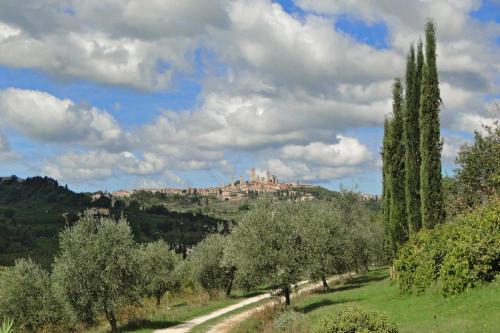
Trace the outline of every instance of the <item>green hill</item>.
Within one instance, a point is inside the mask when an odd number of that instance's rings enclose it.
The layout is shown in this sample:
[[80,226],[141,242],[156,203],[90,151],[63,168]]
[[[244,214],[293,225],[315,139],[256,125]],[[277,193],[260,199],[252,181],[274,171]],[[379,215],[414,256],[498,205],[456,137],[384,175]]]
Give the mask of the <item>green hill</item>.
[[97,200],[92,201],[90,193],[75,193],[65,186],[61,186],[56,180],[46,177],[31,177],[23,180],[14,176],[0,178],[0,266],[12,265],[17,258],[29,257],[46,267],[50,266],[53,257],[57,250],[57,234],[68,224],[74,223],[85,210],[93,208],[102,208],[112,216],[119,218],[122,214],[127,217],[137,240],[144,242],[161,238],[166,239],[177,251],[185,253],[187,249],[201,240],[206,234],[215,231],[220,223],[227,227],[228,222],[220,218],[211,217],[198,212],[178,212],[167,209],[161,205],[153,206],[147,206],[142,203],[136,203],[122,206],[114,205],[111,199],[104,196]]

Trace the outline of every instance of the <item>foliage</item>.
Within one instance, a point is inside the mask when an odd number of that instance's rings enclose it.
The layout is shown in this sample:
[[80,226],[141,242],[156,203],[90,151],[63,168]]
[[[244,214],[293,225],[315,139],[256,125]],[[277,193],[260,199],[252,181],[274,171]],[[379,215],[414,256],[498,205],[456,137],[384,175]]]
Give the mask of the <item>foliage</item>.
[[403,100],[403,90],[400,78],[396,79],[393,84],[393,109],[392,118],[384,123],[384,143],[382,155],[384,164],[383,169],[384,203],[383,208],[387,234],[386,237],[386,247],[390,257],[394,257],[396,252],[399,247],[407,238],[408,234],[406,198],[405,193],[405,153],[406,147],[403,139],[405,134],[404,127]]
[[439,115],[441,102],[437,67],[436,62],[437,55],[436,48],[435,27],[433,22],[429,20],[426,24],[425,31],[426,42],[425,49],[425,61],[421,86],[420,107],[419,116],[420,138],[420,152],[421,156],[420,179],[422,228],[431,228],[444,221],[444,208],[442,184],[441,163],[441,154],[442,146],[440,132],[440,122]]
[[266,198],[259,202],[255,208],[247,214],[243,221],[233,229],[227,252],[231,259],[237,266],[239,274],[242,274],[255,283],[260,282],[266,282],[280,289],[285,296],[287,305],[290,304],[290,294],[291,286],[299,281],[306,268],[304,264],[307,260],[306,242],[303,236],[307,211],[301,208],[301,204],[288,202],[282,203]]
[[450,229],[450,235],[447,239],[447,252],[442,263],[438,280],[438,285],[440,290],[444,295],[455,294],[476,285],[480,281],[491,281],[500,270],[500,200],[496,199],[492,203],[479,208],[475,211],[464,216],[454,225]]
[[53,274],[56,285],[61,296],[78,319],[88,323],[94,322],[98,312],[103,311],[113,330],[117,331],[116,311],[118,307],[135,302],[138,298],[140,273],[137,269],[138,265],[138,260],[135,249],[136,248],[130,228],[126,220],[121,219],[117,222],[108,218],[98,218],[86,216],[73,226],[63,231],[60,235],[60,252],[55,261]]
[[491,203],[479,208],[472,212],[458,218],[452,223],[444,225],[429,231],[421,231],[402,248],[395,263],[401,293],[421,293],[432,285],[436,285],[437,290],[444,295],[452,295],[474,286],[481,281],[491,281],[500,270],[500,211],[499,198]]
[[322,321],[316,330],[316,333],[353,333],[357,332],[362,333],[374,332],[375,333],[397,333],[398,331],[397,327],[384,315],[377,312],[367,312],[354,308],[349,308],[345,310],[337,312]]
[[322,280],[325,288],[329,288],[325,278],[332,273],[344,273],[347,268],[348,240],[345,236],[347,233],[346,223],[342,221],[338,210],[331,203],[325,202],[311,202],[313,203],[302,204],[307,211],[308,219],[303,223],[307,223],[307,228],[305,228],[305,241],[307,242],[308,262],[307,264],[311,278],[315,280]]
[[287,309],[280,314],[274,321],[273,326],[277,332],[304,332],[306,324],[305,321],[304,316],[302,313],[294,311]]
[[226,237],[220,234],[213,234],[206,237],[203,241],[196,245],[190,258],[194,278],[201,284],[203,288],[209,291],[220,290],[225,290],[228,297],[230,295],[233,284],[236,268],[224,255],[226,243]]
[[499,193],[500,185],[500,151],[500,127],[497,120],[492,126],[484,126],[485,134],[477,132],[475,134],[473,143],[464,145],[460,150],[457,157],[456,162],[458,166],[455,177],[447,179],[446,186],[447,211],[451,216],[456,215],[466,210],[470,210],[476,206],[484,203],[497,193]]
[[405,84],[404,129],[405,161],[405,189],[406,211],[408,222],[408,233],[412,234],[420,230],[421,226],[421,218],[420,211],[421,207],[420,198],[420,141],[419,118],[420,96],[420,89],[423,60],[422,42],[418,44],[417,58],[415,52],[413,45],[411,45],[407,60]]
[[393,256],[393,244],[389,226],[390,224],[390,214],[391,192],[390,160],[389,158],[390,154],[391,138],[391,120],[386,118],[384,121],[384,126],[383,145],[381,155],[382,155],[383,165],[382,173],[383,179],[382,200],[382,210],[384,226],[385,226],[384,249],[387,257],[392,258]]
[[180,289],[180,280],[176,273],[175,269],[181,258],[173,251],[169,249],[168,244],[162,240],[156,242],[144,244],[138,248],[139,265],[141,274],[141,284],[145,295],[155,297],[158,305],[160,304],[162,296],[168,291],[174,291]]
[[1,273],[0,286],[0,317],[14,318],[18,327],[22,327],[32,331],[37,329],[50,322],[54,322],[60,319],[60,314],[58,311],[58,305],[52,295],[51,284],[49,274],[38,265],[29,259],[21,259],[16,261],[15,266],[7,268]]
[[395,79],[393,86],[393,118],[391,122],[391,144],[389,153],[390,165],[391,188],[390,211],[390,215],[389,228],[392,240],[392,250],[394,254],[402,243],[408,238],[408,231],[406,211],[405,192],[405,147],[403,139],[404,129],[403,101],[402,92],[402,85],[400,79]]

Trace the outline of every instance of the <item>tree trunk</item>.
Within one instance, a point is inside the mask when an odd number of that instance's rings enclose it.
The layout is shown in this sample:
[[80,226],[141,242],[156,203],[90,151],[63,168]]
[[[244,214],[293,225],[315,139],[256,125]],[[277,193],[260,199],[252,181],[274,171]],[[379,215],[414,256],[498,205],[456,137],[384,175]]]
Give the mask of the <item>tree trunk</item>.
[[162,294],[159,292],[157,293],[156,294],[156,306],[159,307],[161,303]]
[[322,277],[323,287],[327,290],[329,290],[330,289],[328,283],[327,285],[327,281],[325,275],[322,275]]
[[229,273],[228,272],[229,277],[229,281],[226,290],[226,297],[230,297],[231,292],[234,279],[235,271],[235,267],[231,267]]
[[117,325],[116,317],[112,308],[110,309],[106,303],[104,307],[106,317],[111,326],[111,331],[115,333],[116,332],[118,332]]
[[283,289],[284,294],[285,298],[285,303],[287,307],[290,306],[290,291],[289,286],[285,286]]
[[182,244],[181,247],[183,260],[185,260],[187,257],[187,248],[186,244]]

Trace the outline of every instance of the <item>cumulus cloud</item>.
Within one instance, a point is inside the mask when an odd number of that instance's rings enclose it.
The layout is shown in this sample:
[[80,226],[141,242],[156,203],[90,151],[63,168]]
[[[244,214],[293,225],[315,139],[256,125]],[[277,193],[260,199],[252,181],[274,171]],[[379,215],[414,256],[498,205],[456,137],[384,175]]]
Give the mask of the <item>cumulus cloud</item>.
[[358,165],[370,161],[372,158],[372,154],[367,147],[361,144],[358,140],[340,135],[336,138],[340,141],[335,144],[327,144],[320,142],[314,142],[305,146],[293,145],[286,146],[282,148],[282,157],[289,159],[302,159],[317,165],[334,167],[337,166],[347,166]]
[[55,178],[80,182],[88,180],[101,179],[107,178],[117,174],[119,172],[135,175],[146,175],[158,173],[165,167],[165,161],[151,153],[145,153],[142,159],[137,158],[133,153],[126,151],[119,153],[110,153],[103,151],[75,152],[77,151],[64,154],[50,160],[46,160],[42,168],[44,173]]
[[[165,172],[218,169],[230,174],[236,168],[228,161],[234,152],[267,152],[274,157],[266,160],[266,166],[282,178],[312,181],[325,180],[356,174],[377,165],[378,155],[356,139],[337,135],[353,128],[379,127],[391,109],[391,84],[394,77],[403,75],[408,45],[420,39],[425,20],[431,16],[437,24],[439,64],[442,99],[442,126],[451,131],[475,130],[488,121],[486,97],[499,92],[500,72],[500,48],[494,43],[500,32],[500,25],[494,22],[481,23],[468,14],[480,6],[480,0],[444,1],[424,1],[298,0],[294,2],[305,11],[299,16],[287,13],[280,5],[269,0],[127,1],[102,0],[46,2],[23,2],[8,0],[0,3],[0,65],[40,69],[55,75],[85,79],[146,90],[162,90],[172,88],[172,78],[179,73],[190,73],[199,60],[194,58],[197,50],[209,50],[215,59],[203,63],[202,91],[194,108],[177,112],[165,111],[150,122],[126,133],[107,111],[85,106],[38,91],[11,89],[0,90],[0,113],[3,127],[12,127],[29,138],[40,141],[77,143],[87,149],[83,153],[67,152],[44,164],[44,170],[63,177],[72,177],[71,167],[78,179],[105,178],[118,173],[157,177]],[[371,23],[384,23],[388,29],[388,49],[378,49],[355,39],[348,33],[335,28],[338,17],[347,15]],[[445,143],[444,157],[451,155],[455,150],[450,143]],[[212,66],[223,69],[215,76]]]
[[60,99],[45,92],[12,88],[0,90],[0,115],[2,119],[1,126],[14,128],[27,137],[46,142],[66,143],[73,142],[95,147],[107,147],[113,150],[121,148],[126,140],[119,125],[110,114],[92,107],[90,108],[78,105],[68,99]]
[[12,151],[10,145],[5,136],[1,131],[0,133],[0,161],[2,161],[14,159],[18,157],[16,153]]
[[38,68],[54,74],[72,77],[80,77],[110,84],[126,85],[141,89],[161,89],[169,86],[172,75],[177,71],[189,71],[194,50],[209,27],[223,27],[226,21],[225,1],[208,0],[179,2],[174,0],[164,1],[147,0],[123,1],[106,0],[96,1],[72,1],[21,2],[13,0],[0,2],[0,63],[8,66]]
[[293,181],[325,181],[342,177],[355,175],[364,171],[374,163],[373,153],[364,145],[354,138],[338,135],[337,138],[338,142],[330,144],[322,142],[313,142],[307,145],[287,145],[280,149],[278,158],[271,158],[266,163],[267,168],[282,179]]

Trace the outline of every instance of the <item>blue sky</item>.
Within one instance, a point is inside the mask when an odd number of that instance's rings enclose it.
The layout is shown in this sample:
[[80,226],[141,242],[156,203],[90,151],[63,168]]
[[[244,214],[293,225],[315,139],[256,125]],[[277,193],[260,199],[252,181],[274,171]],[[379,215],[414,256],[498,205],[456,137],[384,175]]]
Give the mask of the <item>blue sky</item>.
[[[390,9],[376,3],[311,0],[285,1],[232,1],[218,0],[153,3],[138,10],[139,2],[120,5],[108,1],[66,2],[19,2],[11,0],[0,3],[0,175],[50,175],[78,191],[111,190],[136,187],[162,187],[213,186],[243,175],[247,179],[249,168],[256,167],[260,172],[269,169],[282,180],[315,183],[333,189],[345,186],[376,194],[380,192],[380,147],[383,118],[390,113],[390,87],[392,78],[403,75],[405,56],[410,43],[419,39],[426,17],[432,17],[437,24],[442,98],[442,133],[445,141],[443,170],[450,175],[454,169],[453,158],[461,144],[470,140],[472,131],[491,120],[488,111],[500,94],[500,9],[498,1],[465,1],[455,5],[446,1],[395,3]],[[473,82],[486,82],[482,88]]]

